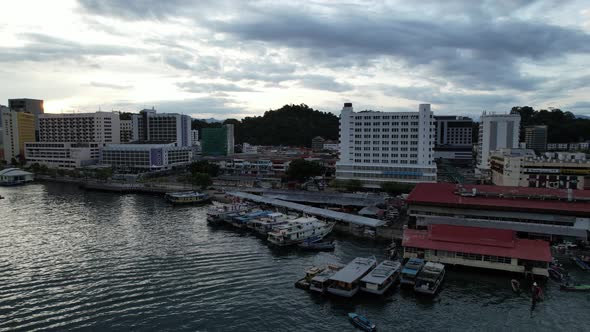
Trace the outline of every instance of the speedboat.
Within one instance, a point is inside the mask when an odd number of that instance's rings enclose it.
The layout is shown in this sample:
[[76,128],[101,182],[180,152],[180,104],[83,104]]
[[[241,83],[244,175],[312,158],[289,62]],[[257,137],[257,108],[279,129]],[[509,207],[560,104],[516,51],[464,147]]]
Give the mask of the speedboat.
[[348,313],[348,316],[353,324],[361,329],[365,331],[371,332],[376,331],[376,325],[369,320],[365,317],[361,315],[354,313]]
[[414,288],[415,292],[428,295],[433,295],[436,293],[444,279],[445,273],[445,267],[442,263],[427,262],[416,276]]

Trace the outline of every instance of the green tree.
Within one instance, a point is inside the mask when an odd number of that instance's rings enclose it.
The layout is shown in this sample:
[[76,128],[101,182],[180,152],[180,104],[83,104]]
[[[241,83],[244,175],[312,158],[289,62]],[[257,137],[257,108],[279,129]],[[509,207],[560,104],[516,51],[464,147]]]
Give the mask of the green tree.
[[189,166],[189,170],[193,175],[199,173],[205,173],[212,177],[214,177],[218,176],[219,172],[220,169],[218,165],[207,162],[209,161],[204,160],[200,160],[192,163]]
[[303,159],[297,159],[290,162],[289,166],[286,172],[288,179],[293,180],[301,181],[314,176],[320,176],[324,174],[325,170],[323,166],[317,162],[313,161],[307,161]]
[[200,186],[202,188],[200,189],[205,189],[213,183],[210,175],[206,173],[196,173],[191,175],[191,184],[196,186]]
[[413,184],[394,182],[385,182],[380,185],[382,191],[386,192],[390,195],[395,196],[397,195],[411,192],[415,185]]

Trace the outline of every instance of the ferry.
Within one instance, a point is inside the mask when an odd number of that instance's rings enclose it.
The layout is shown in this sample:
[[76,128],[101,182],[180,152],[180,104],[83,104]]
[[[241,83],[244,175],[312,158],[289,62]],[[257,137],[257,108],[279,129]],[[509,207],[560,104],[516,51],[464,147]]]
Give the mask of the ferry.
[[424,265],[424,260],[417,258],[410,258],[404,266],[401,272],[401,285],[409,285],[413,286],[415,284],[415,280],[416,276],[421,269]]
[[207,222],[213,224],[222,222],[227,215],[239,213],[248,211],[252,208],[250,205],[243,203],[237,204],[224,204],[220,205],[216,204],[211,207],[206,213],[207,217]]
[[418,274],[415,280],[415,284],[414,288],[415,292],[428,295],[434,295],[437,291],[442,283],[444,279],[445,273],[445,267],[442,263],[427,262]]
[[322,272],[316,275],[311,279],[309,289],[311,291],[323,294],[326,292],[329,282],[330,278],[337,272],[343,268],[344,266],[340,264],[329,264]]
[[372,271],[361,279],[361,290],[370,293],[380,295],[384,294],[391,286],[399,280],[401,267],[401,263],[396,261],[384,260]]
[[270,232],[268,234],[268,241],[273,244],[280,246],[294,245],[306,241],[319,241],[332,231],[334,224],[321,221],[313,217],[299,217],[301,218],[294,219],[283,225],[278,226]]
[[165,199],[170,202],[174,204],[204,204],[210,202],[210,198],[207,194],[195,191],[188,191],[186,192],[173,192],[165,194]]
[[330,279],[330,284],[327,289],[328,292],[332,294],[349,298],[355,295],[360,290],[360,280],[372,270],[376,267],[376,258],[367,258],[357,257],[342,269],[333,275]]
[[287,224],[291,220],[296,218],[279,212],[274,212],[260,218],[255,219],[250,222],[247,227],[259,234],[266,235],[278,226]]

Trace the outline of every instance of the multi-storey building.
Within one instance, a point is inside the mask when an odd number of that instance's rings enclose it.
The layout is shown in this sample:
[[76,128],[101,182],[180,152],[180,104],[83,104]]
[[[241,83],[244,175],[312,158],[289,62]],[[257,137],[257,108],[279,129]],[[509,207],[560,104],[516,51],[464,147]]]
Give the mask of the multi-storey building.
[[2,141],[4,152],[4,160],[7,162],[11,162],[12,158],[18,159],[20,157],[24,157],[25,148],[24,150],[25,142],[35,142],[35,118],[33,114],[22,112],[15,112],[5,108],[1,111],[2,127]]
[[548,143],[547,146],[547,150],[552,151],[579,151],[590,150],[590,141],[586,142],[574,143]]
[[118,171],[136,173],[151,172],[169,170],[175,167],[188,165],[192,160],[192,147],[180,147],[173,143],[167,144],[110,144],[103,148],[100,163],[103,165],[107,165]]
[[513,149],[518,148],[519,144],[520,114],[487,114],[485,111],[480,118],[479,135],[477,161],[477,169],[485,176],[491,175],[489,159],[491,152],[498,149],[508,148]]
[[492,182],[496,185],[507,186],[568,189],[590,189],[590,160],[587,161],[585,153],[553,153],[547,152],[538,156],[530,149],[505,149],[495,151],[491,157]]
[[39,140],[39,115],[44,114],[44,101],[35,99],[23,98],[17,99],[9,99],[9,108],[17,112],[21,112],[33,114],[35,119],[35,135],[36,140]]
[[96,112],[94,113],[83,113],[57,114],[47,113],[39,116],[39,129],[40,137],[39,141],[46,142],[50,142],[103,143],[120,143],[120,125],[119,114],[114,112]]
[[192,131],[191,129],[191,145],[195,146],[200,144],[199,141],[199,133],[197,129],[193,129]]
[[133,139],[133,121],[131,120],[120,120],[120,142],[123,143],[127,143],[132,141]]
[[83,143],[61,142],[27,142],[25,145],[25,151],[26,159],[29,164],[37,163],[52,168],[69,169],[73,169],[95,164],[97,163],[100,157],[100,153],[103,143]]
[[546,151],[547,147],[547,139],[548,131],[547,126],[543,125],[538,125],[534,126],[525,126],[525,138],[526,148],[535,150],[535,152],[542,152]]
[[0,160],[4,160],[4,152],[3,137],[4,139],[3,130],[3,124],[2,117],[3,111],[9,111],[11,110],[7,107],[3,105],[0,105]]
[[471,163],[473,159],[473,153],[472,136],[473,122],[471,118],[458,116],[435,116],[435,124],[436,130],[434,154],[434,159],[446,159],[454,162],[463,163]]
[[191,133],[191,120],[190,116],[173,113],[162,113],[158,114],[154,109],[145,109],[132,116],[133,125],[133,141],[140,142],[174,143],[178,146],[192,146]]
[[202,138],[201,140],[202,154],[206,156],[215,156],[230,155],[234,154],[234,129],[232,124],[227,124],[217,128],[204,128],[201,130]]
[[374,111],[354,112],[351,103],[345,103],[340,116],[340,159],[336,166],[336,177],[343,180],[356,179],[361,181],[364,186],[376,188],[385,182],[436,182],[436,167],[433,154],[434,140],[434,118],[430,108],[430,104],[420,104],[418,112],[378,112]]
[[317,136],[313,138],[311,144],[312,149],[314,152],[318,152],[323,150],[323,145],[325,141],[325,139],[324,138],[320,136]]

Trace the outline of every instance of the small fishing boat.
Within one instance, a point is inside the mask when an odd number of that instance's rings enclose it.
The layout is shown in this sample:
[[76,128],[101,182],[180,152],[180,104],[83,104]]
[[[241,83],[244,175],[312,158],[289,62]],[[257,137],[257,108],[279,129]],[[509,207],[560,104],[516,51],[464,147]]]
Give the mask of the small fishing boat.
[[579,266],[582,270],[590,270],[590,265],[583,260],[579,257],[574,257],[572,258],[575,264]]
[[567,291],[571,291],[586,292],[590,291],[590,285],[585,285],[577,284],[579,285],[569,284],[561,284],[560,286],[560,290]]
[[420,294],[433,295],[438,291],[444,279],[445,273],[445,267],[442,263],[427,262],[421,270],[417,275],[415,280],[414,291]]
[[518,280],[514,279],[513,279],[510,281],[512,290],[516,293],[519,294],[521,290],[520,287],[520,282]]
[[296,282],[295,283],[295,287],[298,288],[302,289],[307,290],[310,288],[311,281],[314,277],[322,272],[328,268],[322,267],[317,267],[315,266],[310,268],[305,271],[305,277],[304,277]]
[[195,191],[189,191],[187,192],[173,192],[165,194],[165,199],[171,203],[176,204],[204,204],[210,202],[210,198],[207,194]]
[[333,241],[327,242],[328,241],[320,242],[319,241],[313,242],[305,241],[305,242],[298,244],[298,247],[305,250],[314,251],[331,251],[335,249],[335,245]]
[[348,316],[353,324],[361,329],[365,331],[372,332],[377,330],[376,325],[369,320],[365,317],[361,315],[359,315],[355,313],[348,313]]
[[555,281],[559,282],[563,282],[564,281],[567,274],[565,270],[561,267],[559,266],[553,265],[548,268],[549,277]]

